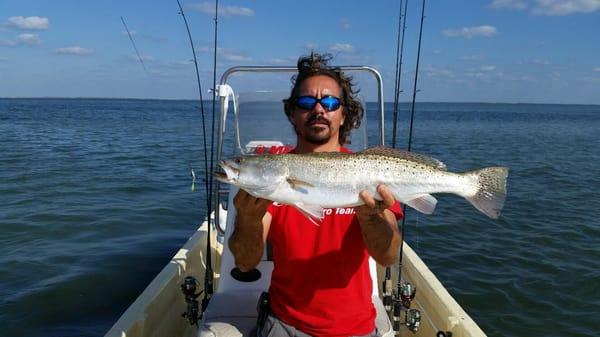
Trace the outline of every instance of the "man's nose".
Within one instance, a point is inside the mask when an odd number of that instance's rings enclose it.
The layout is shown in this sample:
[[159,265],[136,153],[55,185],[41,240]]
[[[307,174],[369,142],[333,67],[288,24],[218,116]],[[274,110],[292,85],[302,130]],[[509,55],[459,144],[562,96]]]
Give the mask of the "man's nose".
[[326,113],[327,112],[321,104],[320,102],[317,102],[314,107],[313,110],[314,113],[319,114],[321,115]]

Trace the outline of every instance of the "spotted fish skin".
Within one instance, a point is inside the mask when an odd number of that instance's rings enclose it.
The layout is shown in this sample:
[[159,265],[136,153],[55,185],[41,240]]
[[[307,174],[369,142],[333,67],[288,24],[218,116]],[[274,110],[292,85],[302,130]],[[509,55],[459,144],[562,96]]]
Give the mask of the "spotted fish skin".
[[364,204],[359,196],[359,191],[366,190],[379,199],[380,195],[375,191],[378,184],[385,184],[397,200],[423,213],[430,214],[434,211],[437,201],[431,194],[440,193],[450,193],[464,197],[479,210],[491,218],[497,218],[504,204],[508,171],[507,167],[490,167],[463,173],[454,173],[447,171],[446,166],[439,160],[419,154],[396,149],[378,147],[355,153],[340,153],[336,152],[297,154],[246,156],[222,161],[220,165],[225,172],[214,174],[218,180],[238,186],[254,196],[292,205],[311,217],[322,218],[322,208],[352,207]]

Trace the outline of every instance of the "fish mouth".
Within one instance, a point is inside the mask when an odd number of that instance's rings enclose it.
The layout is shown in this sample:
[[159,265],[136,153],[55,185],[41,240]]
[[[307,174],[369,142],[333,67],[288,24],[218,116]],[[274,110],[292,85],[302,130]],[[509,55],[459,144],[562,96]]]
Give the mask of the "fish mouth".
[[213,176],[219,181],[227,183],[229,180],[226,174],[227,173],[221,172],[213,172]]
[[236,182],[239,177],[240,170],[232,165],[233,163],[227,160],[223,160],[218,164],[223,170],[225,172],[214,172],[213,175],[217,180],[226,183],[232,183]]

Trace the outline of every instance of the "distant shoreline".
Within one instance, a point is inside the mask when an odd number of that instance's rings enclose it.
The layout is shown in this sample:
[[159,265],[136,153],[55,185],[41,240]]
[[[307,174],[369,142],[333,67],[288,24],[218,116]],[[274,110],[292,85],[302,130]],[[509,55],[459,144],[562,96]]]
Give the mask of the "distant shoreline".
[[[160,98],[134,98],[114,97],[110,98],[104,97],[0,97],[0,100],[108,100],[149,101],[188,101],[190,102],[197,101],[197,99],[182,99]],[[574,105],[595,106],[599,106],[600,104],[586,103],[554,103],[532,102],[483,102],[447,101],[417,101],[416,104],[486,104],[495,105],[493,104],[506,105]],[[205,99],[204,102],[211,102],[213,99]],[[394,101],[386,101],[385,104],[392,104]],[[411,104],[407,101],[404,101],[399,104]],[[376,103],[376,101],[367,101],[367,103]]]

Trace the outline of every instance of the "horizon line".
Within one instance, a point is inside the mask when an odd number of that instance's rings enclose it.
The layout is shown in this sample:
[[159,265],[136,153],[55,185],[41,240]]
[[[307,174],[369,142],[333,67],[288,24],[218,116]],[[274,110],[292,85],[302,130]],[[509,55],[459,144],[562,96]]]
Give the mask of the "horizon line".
[[[34,100],[38,99],[53,99],[76,100],[141,100],[170,101],[198,101],[198,99],[182,98],[148,98],[126,97],[93,97],[83,96],[79,97],[77,96],[73,97],[65,96],[33,96],[29,97],[25,96],[15,96],[11,97],[0,97],[0,99],[30,99]],[[545,102],[509,102],[497,101],[493,102],[479,101],[417,101],[414,103],[437,104],[520,104],[543,105],[594,105],[592,106],[600,105],[600,103],[567,103]],[[378,103],[374,100],[368,100],[364,103]],[[403,101],[399,104],[411,104],[411,101]],[[204,101],[212,102],[212,99],[205,99]],[[384,101],[384,103],[395,103],[392,101]]]

